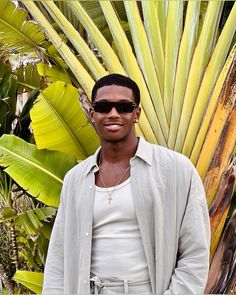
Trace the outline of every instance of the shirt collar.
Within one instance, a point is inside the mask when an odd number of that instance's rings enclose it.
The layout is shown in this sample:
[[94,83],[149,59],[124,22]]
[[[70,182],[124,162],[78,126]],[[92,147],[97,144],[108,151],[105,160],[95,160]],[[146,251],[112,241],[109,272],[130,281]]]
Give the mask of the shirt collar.
[[136,152],[134,158],[138,157],[139,158],[146,162],[147,164],[151,165],[152,163],[153,152],[152,151],[152,145],[148,142],[142,137],[140,137],[138,147]]
[[101,148],[102,147],[99,147],[94,154],[87,159],[88,161],[87,168],[86,166],[85,173],[84,172],[85,176],[87,174],[93,169],[93,171],[94,173],[98,171],[99,170],[98,161],[97,163],[99,155]]
[[[142,137],[141,138],[140,136],[137,150],[134,156],[131,160],[131,164],[135,158],[139,158],[146,162],[147,164],[151,165],[152,163],[152,145],[148,142]],[[97,161],[101,148],[100,146],[93,155],[88,159],[89,161],[87,166],[85,170],[85,174],[87,174],[93,169],[94,174],[99,169]]]

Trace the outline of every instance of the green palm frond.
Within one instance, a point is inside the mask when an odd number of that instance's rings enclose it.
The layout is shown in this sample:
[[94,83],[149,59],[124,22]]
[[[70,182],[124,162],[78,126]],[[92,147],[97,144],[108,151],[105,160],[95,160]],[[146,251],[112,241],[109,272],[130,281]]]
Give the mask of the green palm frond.
[[26,233],[30,236],[37,236],[39,230],[43,225],[44,224],[40,221],[46,220],[56,213],[56,208],[49,207],[46,207],[42,208],[38,208],[30,210],[28,210],[18,214],[16,218],[12,224],[12,226],[23,226],[24,229]]
[[176,76],[173,95],[172,111],[171,116],[170,126],[170,130],[168,138],[168,146],[173,149],[175,142],[177,130],[183,104],[184,96],[186,90],[186,86],[188,79],[189,70],[191,65],[193,53],[196,45],[197,37],[198,20],[199,16],[200,5],[200,1],[192,1],[188,3],[188,5],[185,20],[185,24],[179,50],[177,67],[176,70]]
[[[69,75],[65,69],[58,65],[52,65],[50,66],[44,63],[41,62],[37,64],[37,68],[39,75],[45,77],[46,81],[48,82],[63,81],[66,83],[71,84],[71,80]],[[35,70],[35,67],[34,68]]]
[[209,2],[207,12],[204,21],[202,29],[196,48],[194,52],[190,69],[184,97],[183,106],[181,110],[181,115],[178,128],[178,131],[176,135],[175,150],[180,151],[182,150],[183,145],[186,134],[196,99],[201,83],[202,78],[207,65],[211,56],[215,31],[218,29],[216,25],[222,3],[220,2]]
[[47,88],[40,94],[31,111],[32,126],[37,146],[40,149],[46,148],[52,150],[58,150],[73,155],[79,159],[83,159],[94,152],[99,145],[98,136],[86,117],[80,105],[77,89],[69,84],[66,85],[63,81],[58,81]]
[[11,220],[15,221],[11,222],[11,226],[22,226],[27,234],[32,237],[37,236],[39,229],[39,228],[43,227],[43,223],[39,221],[44,221],[53,216],[56,212],[56,208],[50,207],[37,208],[35,209],[27,210],[23,212],[17,213],[9,207],[5,207],[2,211],[1,215],[0,222],[1,223]]
[[85,92],[90,98],[91,90],[94,84],[94,81],[90,75],[72,52],[70,48],[67,46],[62,38],[56,31],[36,5],[33,1],[28,1],[23,0],[24,6],[29,10],[32,15],[44,28],[49,39],[53,44],[60,54],[64,60],[68,65],[72,72],[78,80],[81,86],[85,91]]
[[17,75],[18,81],[18,93],[21,93],[25,91],[30,91],[40,87],[41,85],[41,80],[36,67],[31,64],[29,64],[25,66],[21,65],[15,70],[15,74]]
[[20,283],[25,286],[30,290],[37,294],[41,294],[42,293],[43,277],[43,273],[38,272],[22,271],[18,270],[14,275],[13,280]]
[[[206,109],[213,90],[216,84],[217,79],[219,76],[224,64],[229,51],[230,46],[236,29],[236,7],[235,5],[229,16],[219,37],[218,41],[210,59],[209,63],[205,71],[197,97],[195,103],[194,109],[188,127],[183,147],[183,153],[190,157],[195,142],[198,131],[195,125],[199,126],[202,120],[204,113]],[[235,50],[232,51],[235,52]]]
[[32,21],[26,21],[27,17],[27,12],[22,9],[16,9],[16,6],[11,2],[7,0],[0,0],[0,30],[1,32],[0,37],[0,41],[8,46],[8,48],[16,50],[23,53],[35,50],[40,49],[40,47],[43,43],[45,39],[44,34],[39,25]]
[[11,72],[11,66],[10,64],[5,62],[1,59],[0,60],[0,82],[2,78],[6,73]]
[[64,176],[67,171],[75,165],[75,160],[70,156],[57,152],[42,150],[37,150],[35,146],[25,142],[21,139],[12,135],[3,135],[0,139],[0,165],[4,167],[6,172],[23,188],[30,194],[49,206],[58,206],[61,188]]

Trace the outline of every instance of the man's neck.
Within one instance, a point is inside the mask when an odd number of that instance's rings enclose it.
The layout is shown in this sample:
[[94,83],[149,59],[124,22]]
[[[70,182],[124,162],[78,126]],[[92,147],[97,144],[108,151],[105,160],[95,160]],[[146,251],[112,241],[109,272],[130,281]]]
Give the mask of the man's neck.
[[101,150],[103,161],[114,163],[118,162],[129,161],[134,155],[137,149],[139,139],[136,137],[126,142],[106,142],[101,144]]

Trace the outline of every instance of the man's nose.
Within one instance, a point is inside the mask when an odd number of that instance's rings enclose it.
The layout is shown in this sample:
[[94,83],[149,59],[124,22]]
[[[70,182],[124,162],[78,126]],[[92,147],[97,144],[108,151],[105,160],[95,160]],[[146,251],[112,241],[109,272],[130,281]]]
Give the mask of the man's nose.
[[108,113],[108,116],[113,116],[111,117],[117,116],[115,117],[119,116],[120,116],[120,115],[116,109],[115,107],[112,107],[111,111]]

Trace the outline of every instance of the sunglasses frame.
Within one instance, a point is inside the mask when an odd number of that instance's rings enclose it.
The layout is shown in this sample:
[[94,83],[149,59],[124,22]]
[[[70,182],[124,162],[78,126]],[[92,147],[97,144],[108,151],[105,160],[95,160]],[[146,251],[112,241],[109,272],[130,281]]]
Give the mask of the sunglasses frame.
[[[112,111],[113,106],[119,114],[126,113],[132,113],[137,106],[137,105],[135,102],[127,101],[114,102],[106,101],[94,101],[92,104],[94,111],[100,113],[106,114]],[[100,106],[101,108],[102,105],[106,107],[102,111],[100,110],[96,108]],[[130,109],[124,111],[124,107],[126,106]],[[132,107],[132,111],[131,109]]]

